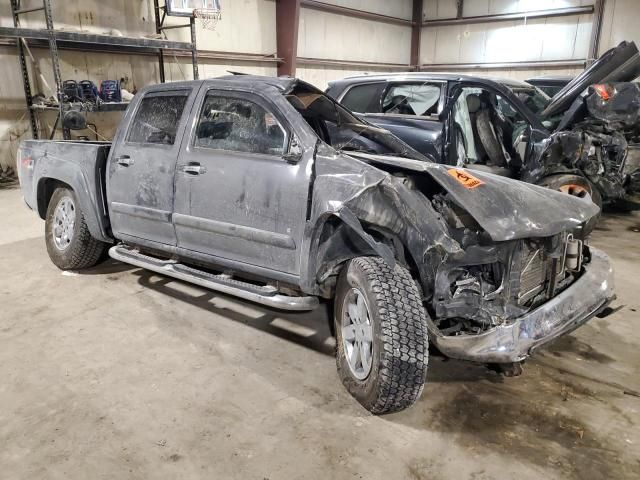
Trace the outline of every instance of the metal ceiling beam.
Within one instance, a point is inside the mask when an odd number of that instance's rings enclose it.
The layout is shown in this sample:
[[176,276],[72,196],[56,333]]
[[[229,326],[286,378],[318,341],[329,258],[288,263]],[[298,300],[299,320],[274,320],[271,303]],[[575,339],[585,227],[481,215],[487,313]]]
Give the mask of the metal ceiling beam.
[[[179,50],[191,50],[191,43],[156,39],[115,36],[54,30],[55,39],[61,46],[65,44],[98,45],[129,49],[142,48],[153,48]],[[0,27],[0,37],[8,37],[47,40],[49,40],[49,32],[45,29],[19,28]]]
[[419,70],[422,71],[447,71],[485,69],[520,69],[543,68],[585,68],[586,60],[567,59],[569,60],[545,61],[502,62],[490,63],[467,63],[445,64],[421,64]]
[[298,57],[296,61],[300,64],[311,65],[345,67],[353,67],[365,69],[384,69],[404,71],[410,70],[410,65],[405,64],[372,62],[352,60],[345,60],[320,58]]
[[304,8],[312,9],[324,12],[353,17],[362,19],[375,21],[384,23],[401,25],[406,26],[412,26],[412,20],[375,13],[326,3],[314,0],[301,0],[300,4]]
[[279,64],[277,70],[279,76],[284,75],[295,76],[296,68],[299,20],[301,0],[277,0],[276,5],[276,26],[277,56],[283,59],[283,62]]
[[[251,63],[267,63],[272,64],[282,63],[283,59],[273,55],[251,53],[222,51],[198,50],[198,58],[221,60],[235,61]],[[157,55],[157,49],[147,49],[139,48],[132,50],[124,49],[120,48],[104,47],[97,45],[91,49],[91,53],[102,53],[126,55],[141,55],[146,56],[153,55]],[[59,46],[59,50],[87,52],[86,48],[82,45],[78,44],[69,44],[64,46]],[[191,57],[191,52],[180,50],[167,50],[164,54],[180,57]],[[40,40],[34,40],[28,44],[33,49],[48,49],[48,44]],[[17,43],[13,40],[7,39],[0,39],[0,46],[17,47]]]
[[413,0],[412,19],[411,45],[410,50],[410,63],[413,69],[418,69],[420,62],[420,53],[422,26],[421,27],[423,11],[423,0]]
[[590,14],[594,13],[594,5],[587,6],[560,8],[501,14],[485,15],[455,18],[427,20],[421,24],[426,27],[435,26],[462,25],[521,20],[526,20],[538,18],[546,18],[575,15]]

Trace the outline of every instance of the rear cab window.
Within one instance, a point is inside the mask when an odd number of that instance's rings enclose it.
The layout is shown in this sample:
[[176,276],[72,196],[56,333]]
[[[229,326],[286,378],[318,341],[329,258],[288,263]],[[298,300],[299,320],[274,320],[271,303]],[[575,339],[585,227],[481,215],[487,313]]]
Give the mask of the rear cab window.
[[181,121],[188,98],[191,92],[190,88],[182,90],[148,92],[141,101],[137,109],[135,116],[130,125],[126,140],[127,143],[165,145],[174,145],[179,125]]

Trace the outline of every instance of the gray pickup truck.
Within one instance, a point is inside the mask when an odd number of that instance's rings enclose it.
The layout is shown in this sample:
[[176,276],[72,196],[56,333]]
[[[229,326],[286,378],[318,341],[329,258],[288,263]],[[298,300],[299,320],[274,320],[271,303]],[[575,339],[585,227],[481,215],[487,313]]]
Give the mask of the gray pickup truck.
[[112,143],[68,141],[23,141],[18,154],[19,175],[26,203],[46,221],[46,246],[53,263],[63,270],[93,267],[107,250],[117,260],[278,309],[310,310],[322,299],[333,301],[337,369],[345,387],[366,409],[377,414],[401,410],[419,399],[426,379],[429,342],[449,357],[499,365],[515,366],[543,344],[574,329],[602,311],[613,297],[612,271],[608,257],[581,239],[582,226],[599,212],[592,202],[488,173],[435,164],[387,132],[362,121],[319,90],[297,79],[248,76],[232,76],[208,80],[158,85],[142,90],[130,105]]

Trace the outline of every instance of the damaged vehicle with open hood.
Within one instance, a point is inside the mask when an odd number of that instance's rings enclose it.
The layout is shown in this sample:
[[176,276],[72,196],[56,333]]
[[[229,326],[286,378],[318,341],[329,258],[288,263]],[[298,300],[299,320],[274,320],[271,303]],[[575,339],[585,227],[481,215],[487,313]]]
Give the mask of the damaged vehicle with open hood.
[[127,111],[113,142],[23,141],[19,151],[19,175],[25,202],[45,220],[45,243],[52,262],[63,270],[89,268],[97,263],[105,250],[116,260],[273,308],[296,311],[314,309],[321,300],[332,302],[338,374],[348,391],[369,411],[379,414],[401,410],[418,401],[426,381],[429,342],[451,358],[508,366],[519,363],[548,342],[575,329],[604,310],[613,297],[613,275],[608,255],[586,244],[584,227],[599,211],[592,202],[497,175],[434,163],[388,132],[363,121],[316,88],[293,78],[234,76],[201,81],[179,82],[148,87],[137,94]]
[[638,116],[640,97],[637,85],[628,83],[640,75],[640,56],[634,42],[624,42],[603,55],[551,99],[532,85],[509,79],[496,79],[458,74],[417,72],[352,77],[330,83],[326,92],[367,121],[389,130],[423,154],[431,156],[440,163],[486,171],[563,191],[579,196],[589,195],[599,207],[604,202],[625,202],[634,189],[638,163],[628,158],[629,141],[634,144],[638,136]]

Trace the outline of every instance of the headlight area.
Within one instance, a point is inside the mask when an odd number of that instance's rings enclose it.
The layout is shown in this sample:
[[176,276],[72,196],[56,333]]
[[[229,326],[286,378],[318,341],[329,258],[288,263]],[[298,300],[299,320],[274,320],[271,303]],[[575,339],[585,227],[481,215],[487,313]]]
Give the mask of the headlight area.
[[431,306],[433,321],[443,335],[480,334],[499,325],[508,324],[544,303],[568,287],[580,276],[584,264],[589,262],[588,247],[570,234],[563,233],[552,237],[503,242],[489,246],[469,246],[462,257],[446,259],[438,268]]

